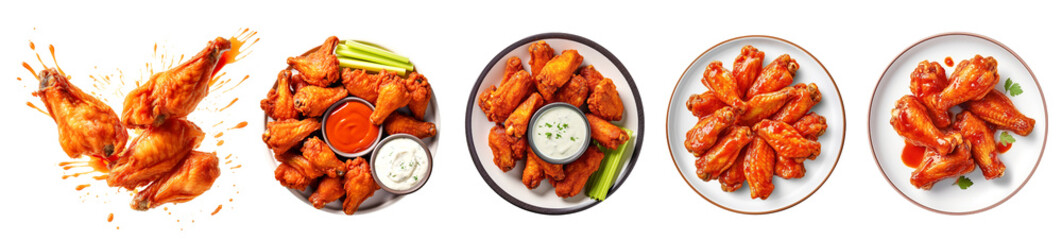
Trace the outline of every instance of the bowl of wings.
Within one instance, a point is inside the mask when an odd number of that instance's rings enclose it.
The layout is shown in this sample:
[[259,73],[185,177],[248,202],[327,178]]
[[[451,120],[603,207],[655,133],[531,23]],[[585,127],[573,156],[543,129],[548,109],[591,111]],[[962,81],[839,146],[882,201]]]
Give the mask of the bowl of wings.
[[813,194],[829,177],[839,158],[845,136],[845,116],[839,91],[825,67],[807,51],[788,41],[771,36],[745,36],[724,41],[701,54],[686,70],[676,85],[669,104],[667,123],[667,138],[671,154],[677,169],[688,184],[701,196],[717,206],[739,213],[758,214],[780,211],[798,204]]
[[[514,43],[501,52],[486,66],[472,90],[467,107],[466,124],[466,138],[473,161],[483,179],[500,196],[514,205],[529,211],[546,214],[564,214],[576,212],[592,207],[601,201],[588,196],[591,187],[596,186],[597,198],[614,193],[630,173],[638,156],[644,124],[639,93],[630,75],[616,57],[599,45],[583,37],[562,33],[545,33],[528,37]],[[591,145],[576,161],[564,165],[547,163],[536,156],[528,145],[526,134],[529,119],[539,107],[552,102],[565,102],[580,108],[590,121]],[[613,177],[602,184],[587,183],[605,175]]]
[[330,106],[342,99],[352,96],[364,99],[375,107],[371,116],[372,124],[383,126],[383,137],[393,134],[406,133],[416,136],[426,143],[433,154],[436,150],[438,137],[436,125],[439,120],[436,103],[426,77],[422,75],[409,63],[409,70],[392,71],[348,65],[349,60],[336,54],[337,49],[349,50],[348,45],[367,45],[386,50],[372,43],[353,40],[340,40],[332,35],[321,45],[313,48],[304,54],[286,59],[289,67],[280,71],[277,81],[260,105],[265,113],[266,128],[263,137],[276,166],[274,174],[280,185],[289,189],[295,196],[316,208],[338,213],[353,214],[359,211],[373,210],[397,201],[402,197],[382,190],[372,178],[369,154],[351,159],[336,154],[325,142],[320,129],[325,126],[322,117]]
[[1001,204],[1019,191],[1035,171],[1043,152],[1047,130],[1046,102],[1035,77],[1019,56],[1001,43],[987,37],[969,33],[947,33],[926,38],[903,51],[884,72],[876,87],[869,110],[869,136],[874,155],[884,176],[899,193],[917,205],[932,211],[948,214],[964,214],[980,212]]

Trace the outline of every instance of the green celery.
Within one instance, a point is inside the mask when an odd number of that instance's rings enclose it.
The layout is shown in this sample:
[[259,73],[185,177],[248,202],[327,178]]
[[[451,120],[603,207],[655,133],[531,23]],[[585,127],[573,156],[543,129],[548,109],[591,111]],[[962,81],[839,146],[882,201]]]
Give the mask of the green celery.
[[385,70],[395,72],[400,76],[405,77],[406,73],[405,69],[373,63],[344,57],[339,57],[340,66],[348,68],[361,69],[372,72],[380,72],[381,70]]
[[631,130],[621,127],[630,137],[625,143],[620,145],[614,150],[605,149],[605,156],[602,161],[601,166],[598,171],[592,174],[590,181],[593,185],[587,184],[586,193],[589,197],[602,202],[607,196],[618,175],[620,168],[624,161],[623,157],[626,152],[636,137]]
[[359,42],[351,40],[346,40],[345,45],[349,46],[355,49],[374,54],[376,55],[394,60],[398,62],[408,63],[410,62],[408,58],[404,57],[383,49],[366,44]]
[[353,48],[345,45],[339,45],[335,51],[337,55],[371,62],[384,65],[402,68],[408,71],[413,71],[413,65],[409,63],[404,63],[385,58],[372,54],[359,50]]

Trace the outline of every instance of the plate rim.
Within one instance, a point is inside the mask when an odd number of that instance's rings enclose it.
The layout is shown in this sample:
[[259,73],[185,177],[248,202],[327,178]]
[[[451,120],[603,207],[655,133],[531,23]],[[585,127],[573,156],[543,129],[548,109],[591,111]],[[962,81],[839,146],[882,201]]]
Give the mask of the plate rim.
[[[920,40],[907,47],[897,55],[883,71],[876,84],[868,104],[867,123],[868,143],[871,149],[872,157],[874,157],[876,166],[884,179],[897,193],[913,204],[929,211],[947,215],[968,215],[983,212],[998,206],[1007,201],[1023,188],[1035,173],[1042,159],[1047,143],[1047,139],[1049,132],[1049,117],[1047,103],[1043,93],[1041,85],[1033,72],[1026,62],[1018,54],[1001,42],[987,36],[970,32],[944,32],[927,37]],[[901,57],[915,47],[930,40],[949,36],[966,36],[973,37],[985,40],[1000,47],[1005,50],[1017,59],[1031,76],[1033,81],[1036,85],[1044,107],[1044,138],[1040,153],[1035,164],[1029,174],[1016,189],[998,202],[982,208],[969,211],[946,211],[929,207],[916,201],[906,194],[899,190],[897,186],[893,184],[881,165],[881,161],[877,157],[877,152],[874,146],[874,141],[870,123],[875,99],[878,93],[878,89],[886,74],[896,62]]]
[[614,185],[608,192],[608,197],[615,193],[630,175],[638,159],[644,137],[645,126],[643,108],[640,95],[634,80],[627,69],[616,56],[599,44],[587,38],[573,34],[561,32],[547,32],[533,35],[523,38],[509,45],[492,58],[484,68],[472,88],[466,108],[465,123],[466,143],[472,160],[484,182],[497,194],[511,204],[527,211],[549,215],[561,215],[579,212],[603,202],[595,200],[588,205],[563,208],[549,208],[536,206],[517,199],[502,189],[498,185],[486,172],[476,152],[472,132],[471,119],[477,97],[477,89],[482,83],[494,64],[498,62],[510,52],[523,45],[534,41],[552,38],[558,38],[577,42],[586,45],[604,55],[621,73],[630,87],[637,108],[638,130],[635,139],[635,146],[624,174],[620,175]]
[[[801,199],[783,207],[765,211],[747,211],[739,210],[724,206],[712,200],[697,190],[683,174],[671,149],[670,134],[670,113],[665,116],[665,139],[669,150],[668,152],[679,175],[693,191],[707,201],[718,207],[732,212],[751,215],[758,215],[774,213],[788,209],[803,202],[819,190],[828,180],[840,161],[843,151],[846,137],[847,121],[843,98],[836,82],[826,67],[813,54],[802,47],[792,42],[782,38],[769,35],[746,35],[728,39],[720,42],[709,48],[693,59],[690,64],[682,73],[688,72],[693,65],[706,54],[711,51],[724,44],[743,39],[760,38],[765,38],[782,42],[795,47],[807,54],[822,68],[833,84],[834,89],[837,93],[840,104],[842,116],[842,134],[840,140],[841,144],[838,150],[837,157],[825,178],[809,193]],[[669,99],[668,108],[670,112],[672,102],[670,100],[674,99],[674,95],[683,77],[680,75],[678,80],[675,85]]]

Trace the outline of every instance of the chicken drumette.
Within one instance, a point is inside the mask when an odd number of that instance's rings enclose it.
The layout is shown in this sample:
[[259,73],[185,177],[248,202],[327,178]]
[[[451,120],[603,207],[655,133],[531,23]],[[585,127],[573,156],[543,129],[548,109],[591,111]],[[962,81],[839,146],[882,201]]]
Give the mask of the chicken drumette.
[[231,46],[230,41],[220,37],[208,43],[207,47],[190,59],[174,68],[152,75],[149,80],[132,91],[125,97],[122,116],[122,122],[127,127],[157,127],[170,119],[183,118],[193,111],[201,100],[208,94],[209,86],[219,64],[223,53],[229,50]]
[[55,69],[46,69],[39,73],[40,90],[33,94],[40,97],[49,114],[53,119],[57,126],[60,144],[67,155],[73,159],[85,155],[108,159],[119,154],[124,150],[128,136],[117,115],[109,106],[96,98],[85,93],[77,87],[71,84],[67,78]]
[[325,42],[317,48],[317,50],[305,56],[291,57],[287,58],[287,63],[299,72],[303,76],[303,80],[309,84],[321,87],[327,87],[337,80],[340,74],[338,57],[333,53],[340,40],[335,36],[331,36],[325,40]]
[[218,166],[218,158],[215,154],[193,151],[182,159],[182,164],[177,168],[165,176],[160,178],[143,190],[138,192],[135,196],[131,205],[134,210],[145,210],[156,207],[165,203],[180,203],[190,201],[210,189],[216,179],[220,174],[220,170]]

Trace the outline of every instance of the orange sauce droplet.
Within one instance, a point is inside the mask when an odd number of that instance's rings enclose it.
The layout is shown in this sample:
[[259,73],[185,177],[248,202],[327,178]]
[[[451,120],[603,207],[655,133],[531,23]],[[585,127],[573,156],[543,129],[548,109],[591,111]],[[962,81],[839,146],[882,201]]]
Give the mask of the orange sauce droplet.
[[237,125],[231,128],[230,129],[230,130],[235,129],[240,129],[247,126],[249,124],[245,121],[238,123]]
[[224,144],[224,140],[220,140],[217,142],[217,146],[222,146]]
[[35,78],[39,81],[39,77],[37,73],[28,63],[24,62],[22,62],[22,66],[30,72],[34,77]]
[[76,188],[77,191],[80,191],[90,186],[90,184],[81,184],[83,185],[78,185]]
[[222,208],[222,206],[220,203],[215,210],[211,213],[212,216],[217,214]]
[[217,133],[215,136],[214,134],[214,138],[219,138],[223,136],[224,134],[224,132],[221,132]]
[[34,42],[30,41],[29,44],[29,46],[31,50],[35,50],[35,46]]
[[1001,154],[1006,152],[1010,150],[1012,148],[1013,144],[1007,144],[997,143],[997,152]]
[[902,153],[902,159],[905,165],[912,168],[916,168],[920,165],[923,160],[923,156],[925,151],[924,147],[917,146],[910,143],[906,143]]
[[217,111],[221,112],[219,111],[224,111],[226,109],[230,107],[237,101],[238,101],[239,98],[234,98],[229,104],[222,108]]
[[238,165],[235,166],[230,168],[231,169],[237,169],[242,167],[242,164]]
[[94,176],[93,179],[96,180],[104,180],[108,178],[110,176],[108,175],[102,175],[98,176]]
[[230,197],[229,202],[233,202],[233,198],[231,198]]
[[55,49],[53,45],[51,44],[49,44],[49,50],[51,55],[53,59],[53,63],[61,75],[66,75],[65,73],[58,64],[57,61],[55,54]]
[[114,218],[114,214],[112,213],[110,213],[107,219],[108,222],[112,222]]
[[945,58],[945,63],[948,67],[952,67],[954,66],[954,62],[952,58],[949,56]]
[[20,81],[23,79],[21,77],[17,77],[17,80]]
[[32,103],[27,101],[26,104],[28,106],[31,108],[32,108],[43,114],[50,116],[51,115],[36,106]]
[[228,159],[233,156],[232,155],[231,153],[229,154],[224,158],[227,159]]

